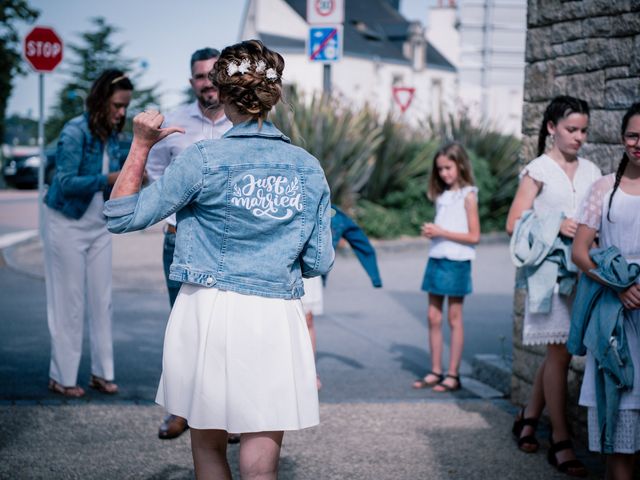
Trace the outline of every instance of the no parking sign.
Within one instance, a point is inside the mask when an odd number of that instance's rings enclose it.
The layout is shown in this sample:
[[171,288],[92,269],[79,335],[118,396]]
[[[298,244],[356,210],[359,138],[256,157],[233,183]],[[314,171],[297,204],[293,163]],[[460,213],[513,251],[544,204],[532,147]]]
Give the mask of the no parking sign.
[[334,62],[339,61],[342,56],[343,36],[343,32],[342,25],[334,25],[326,26],[318,26],[310,27],[307,42],[307,52],[309,60],[323,62]]

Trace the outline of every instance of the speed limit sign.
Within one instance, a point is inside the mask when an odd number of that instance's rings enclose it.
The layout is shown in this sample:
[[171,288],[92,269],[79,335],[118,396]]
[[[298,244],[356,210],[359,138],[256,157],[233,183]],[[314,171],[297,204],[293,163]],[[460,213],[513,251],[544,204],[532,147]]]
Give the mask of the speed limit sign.
[[344,23],[344,0],[307,0],[307,23],[311,25],[322,24],[339,24]]

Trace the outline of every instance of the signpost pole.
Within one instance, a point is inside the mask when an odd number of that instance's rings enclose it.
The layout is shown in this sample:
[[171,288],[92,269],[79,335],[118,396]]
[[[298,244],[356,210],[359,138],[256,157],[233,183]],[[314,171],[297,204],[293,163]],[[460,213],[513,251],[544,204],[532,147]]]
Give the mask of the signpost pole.
[[327,95],[331,95],[331,65],[327,63],[326,62],[323,66],[323,93]]
[[44,178],[46,159],[44,152],[44,74],[39,72],[39,112],[38,135],[38,141],[40,160],[38,174],[38,202],[39,224],[40,235],[42,236],[44,232],[43,219],[44,212],[43,207],[44,183]]
[[38,133],[39,161],[38,176],[38,219],[40,235],[43,236],[44,232],[43,220],[44,216],[43,200],[44,192],[44,181],[46,162],[44,150],[44,73],[53,71],[62,60],[63,56],[63,42],[51,27],[36,26],[25,36],[23,44],[23,54],[25,59],[39,75],[39,112]]

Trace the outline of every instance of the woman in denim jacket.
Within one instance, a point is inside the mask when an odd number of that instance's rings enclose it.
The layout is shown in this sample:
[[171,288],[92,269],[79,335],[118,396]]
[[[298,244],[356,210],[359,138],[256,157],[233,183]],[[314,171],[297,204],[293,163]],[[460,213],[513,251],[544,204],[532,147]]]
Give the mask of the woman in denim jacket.
[[175,254],[169,277],[183,283],[167,325],[163,356],[163,371],[156,400],[170,413],[186,418],[190,427],[195,470],[198,478],[231,478],[226,456],[227,432],[241,433],[240,470],[243,477],[275,478],[283,432],[314,426],[319,422],[314,358],[300,298],[303,293],[302,278],[327,274],[333,263],[330,223],[330,192],[322,169],[315,158],[294,145],[265,118],[281,96],[282,57],[253,39],[224,49],[210,74],[227,116],[234,125],[220,140],[203,140],[183,151],[156,182],[140,191],[142,176],[150,147],[164,136],[181,131],[176,127],[160,128],[164,117],[157,112],[143,112],[134,118],[134,139],[130,153],[105,209],[111,231],[120,233],[145,228],[176,212],[178,223]]
[[107,394],[117,393],[118,388],[115,383],[112,341],[111,272],[112,267],[111,238],[103,211],[104,202],[117,178],[121,164],[117,135],[122,129],[133,88],[131,81],[120,70],[105,70],[93,84],[86,101],[86,113],[69,121],[64,127],[58,142],[56,157],[56,172],[45,199],[45,227],[43,231],[48,323],[52,341],[49,390],[70,397],[82,397],[85,391],[76,383],[82,348],[82,335],[85,311],[89,321],[91,340],[91,374],[89,386]]

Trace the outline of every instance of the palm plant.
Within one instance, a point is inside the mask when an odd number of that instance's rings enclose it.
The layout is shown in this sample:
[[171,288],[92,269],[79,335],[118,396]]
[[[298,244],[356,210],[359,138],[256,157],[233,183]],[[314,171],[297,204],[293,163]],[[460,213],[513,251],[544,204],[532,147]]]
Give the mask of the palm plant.
[[286,104],[281,104],[276,108],[272,118],[275,125],[291,139],[293,143],[304,148],[320,160],[332,192],[332,201],[348,208],[354,205],[359,192],[368,181],[374,166],[374,156],[383,139],[382,130],[374,112],[368,108],[356,110],[341,105],[338,100],[324,95],[313,95],[308,102],[293,91]]

